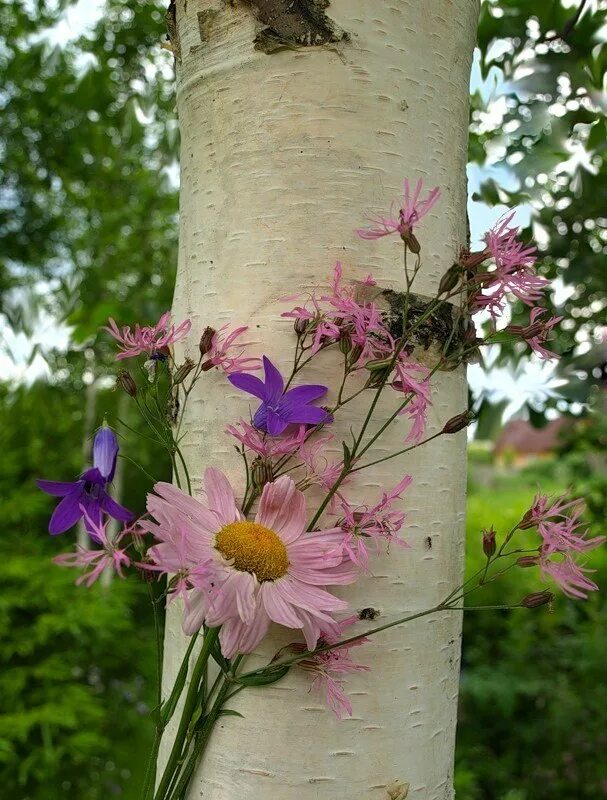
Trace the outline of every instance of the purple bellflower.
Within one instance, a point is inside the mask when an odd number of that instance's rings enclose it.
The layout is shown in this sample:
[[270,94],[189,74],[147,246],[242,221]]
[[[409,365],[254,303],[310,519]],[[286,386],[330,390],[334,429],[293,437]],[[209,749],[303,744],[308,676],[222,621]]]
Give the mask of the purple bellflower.
[[107,491],[107,486],[114,477],[119,446],[115,435],[111,428],[105,425],[96,434],[93,444],[93,467],[85,471],[77,481],[63,482],[44,480],[36,480],[38,487],[48,494],[62,498],[52,514],[48,528],[51,535],[62,534],[84,517],[86,529],[93,539],[97,540],[94,529],[100,526],[103,512],[120,521],[127,522],[133,518],[133,514],[110,497]]
[[280,435],[290,423],[315,425],[332,421],[331,415],[323,409],[309,404],[327,393],[327,387],[320,385],[304,385],[296,387],[285,392],[283,376],[265,355],[263,361],[265,376],[265,381],[255,376],[244,373],[235,373],[227,377],[231,383],[238,388],[258,398],[262,401],[253,418],[253,423],[255,427],[274,436]]

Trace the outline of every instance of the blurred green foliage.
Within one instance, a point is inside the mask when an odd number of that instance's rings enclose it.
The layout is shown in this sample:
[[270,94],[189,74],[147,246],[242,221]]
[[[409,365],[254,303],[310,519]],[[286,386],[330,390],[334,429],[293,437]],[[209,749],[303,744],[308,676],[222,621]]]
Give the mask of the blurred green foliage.
[[[552,607],[510,612],[482,612],[465,615],[459,722],[456,759],[457,800],[594,800],[607,795],[607,764],[601,755],[607,744],[607,684],[605,680],[605,654],[607,650],[607,606],[604,590],[607,585],[607,554],[604,549],[592,553],[592,566],[598,570],[593,578],[603,590],[584,602],[575,602],[558,595]],[[572,486],[575,494],[589,499],[586,518],[596,533],[603,532],[607,506],[607,463],[604,444],[598,429],[605,426],[604,418],[597,418],[596,425],[583,421],[558,459],[532,464],[523,471],[503,474],[488,471],[472,457],[470,494],[468,504],[468,542],[467,571],[471,574],[483,565],[480,530],[493,524],[502,536],[517,522],[531,503],[536,485],[549,493],[562,493]],[[518,602],[526,593],[543,588],[536,568],[517,568],[479,593],[478,602],[487,603]]]
[[[81,471],[82,400],[67,387],[40,383],[10,392],[0,383],[0,510],[3,526],[0,542],[0,777],[2,796],[21,800],[52,800],[63,797],[85,800],[100,800],[114,796],[137,798],[152,732],[148,717],[154,686],[153,638],[147,593],[141,581],[113,581],[109,587],[96,586],[88,590],[74,585],[75,572],[52,565],[51,557],[73,546],[74,531],[65,537],[51,538],[45,533],[53,501],[36,488],[34,477],[70,479]],[[139,512],[143,507],[145,486],[137,471],[127,464],[128,504]],[[165,462],[152,466],[137,441],[126,445],[131,456],[162,475],[168,472]],[[111,417],[117,396],[105,391],[98,400]]]

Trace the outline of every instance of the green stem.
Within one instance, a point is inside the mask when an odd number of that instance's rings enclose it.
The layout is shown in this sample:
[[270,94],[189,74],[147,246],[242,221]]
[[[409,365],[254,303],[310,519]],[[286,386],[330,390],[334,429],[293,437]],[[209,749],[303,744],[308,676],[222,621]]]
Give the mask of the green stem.
[[209,741],[215,723],[218,717],[224,703],[230,687],[230,681],[226,679],[212,707],[209,712],[199,733],[196,735],[193,747],[179,779],[167,800],[183,800],[193,773]]
[[[435,439],[443,434],[442,430],[437,433],[415,444],[382,458],[359,466],[352,469],[351,473],[359,471],[399,456],[411,451]],[[361,452],[361,456],[365,452],[367,448]]]
[[155,594],[152,584],[148,583],[148,592],[152,606],[155,636],[156,680],[156,715],[154,739],[145,774],[142,796],[144,800],[148,800],[152,792],[155,783],[157,758],[164,727],[161,710],[162,698],[162,660],[163,656],[162,635],[162,621],[158,606],[158,599]]
[[169,787],[174,773],[178,767],[182,754],[183,747],[186,740],[191,719],[196,707],[200,685],[212,648],[216,642],[219,634],[219,628],[209,628],[205,634],[202,647],[194,667],[185,700],[179,725],[167,764],[155,796],[155,800],[166,800]]
[[184,474],[186,479],[188,491],[189,494],[192,495],[192,490],[190,478],[188,468],[182,453],[178,445],[175,443],[175,451],[183,467]]

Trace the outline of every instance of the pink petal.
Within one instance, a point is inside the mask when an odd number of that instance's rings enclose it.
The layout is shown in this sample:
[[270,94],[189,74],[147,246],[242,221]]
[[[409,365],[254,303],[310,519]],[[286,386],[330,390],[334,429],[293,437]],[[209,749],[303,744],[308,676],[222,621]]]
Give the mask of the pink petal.
[[293,542],[303,533],[306,523],[306,512],[304,495],[296,487],[292,479],[285,475],[264,487],[256,520],[260,524],[276,532],[285,544]]
[[204,482],[208,500],[209,508],[216,513],[223,525],[227,525],[231,523],[242,519],[242,515],[237,507],[233,490],[226,476],[220,470],[210,467],[204,471]]

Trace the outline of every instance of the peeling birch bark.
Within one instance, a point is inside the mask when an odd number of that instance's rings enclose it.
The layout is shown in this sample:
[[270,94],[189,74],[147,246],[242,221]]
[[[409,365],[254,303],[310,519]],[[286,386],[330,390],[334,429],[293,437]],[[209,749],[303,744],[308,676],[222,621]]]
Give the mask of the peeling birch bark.
[[[344,273],[359,281],[371,270],[383,289],[403,290],[402,244],[397,237],[368,243],[357,238],[353,229],[364,224],[364,212],[383,212],[401,191],[403,177],[423,177],[428,187],[440,185],[442,198],[416,232],[422,247],[423,266],[414,291],[430,297],[466,240],[466,166],[469,75],[479,0],[334,0],[322,10],[335,30],[346,31],[349,39],[319,46],[289,47],[270,54],[255,48],[265,24],[255,4],[233,0],[175,0],[180,53],[177,100],[182,135],[180,252],[174,311],[176,318],[192,317],[194,332],[231,321],[250,325],[251,351],[265,353],[286,372],[295,346],[290,324],[279,317],[287,307],[279,297],[325,284],[336,259],[344,261]],[[241,692],[232,704],[245,718],[226,717],[217,728],[187,797],[213,800],[385,800],[396,795],[416,800],[448,800],[453,797],[452,779],[461,629],[458,613],[445,613],[385,632],[358,653],[373,671],[347,678],[355,716],[338,723],[309,690],[309,678],[295,670],[272,687]],[[342,591],[354,610],[379,611],[381,622],[439,603],[461,579],[463,566],[465,491],[465,436],[463,432],[361,473],[348,487],[349,495],[369,503],[408,472],[415,478],[403,501],[409,516],[405,534],[411,549],[396,549],[374,561],[373,575]],[[242,464],[224,430],[226,423],[248,415],[248,399],[213,371],[202,380],[187,412],[185,453],[197,488],[203,468],[210,463],[224,470],[236,486],[243,490]],[[435,375],[429,429],[432,433],[467,406],[464,369]],[[169,611],[165,647],[165,688],[171,684],[186,644],[180,630],[180,611],[174,604]],[[336,457],[349,426],[359,427],[368,400],[350,404],[334,425]],[[277,628],[247,663],[248,669],[261,664],[295,636]],[[326,354],[304,376],[305,383],[333,383],[338,355]],[[387,454],[407,435],[407,422],[402,418],[374,448],[375,459]],[[177,354],[198,357],[194,336]],[[378,426],[395,406],[385,401],[378,410]],[[170,729],[161,750],[161,765],[170,743]],[[379,623],[361,622],[360,630]]]

